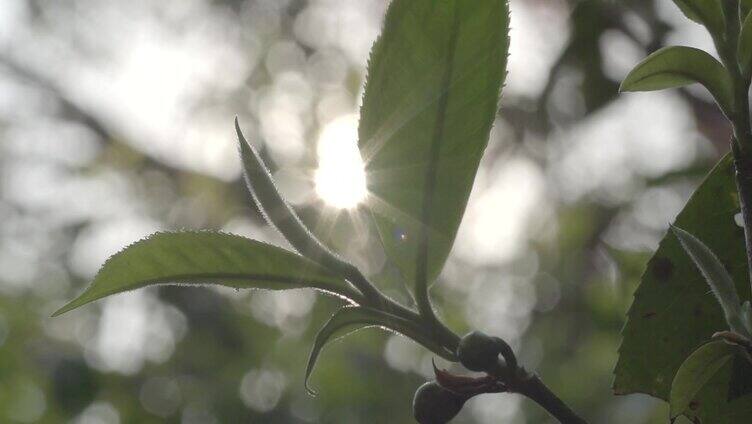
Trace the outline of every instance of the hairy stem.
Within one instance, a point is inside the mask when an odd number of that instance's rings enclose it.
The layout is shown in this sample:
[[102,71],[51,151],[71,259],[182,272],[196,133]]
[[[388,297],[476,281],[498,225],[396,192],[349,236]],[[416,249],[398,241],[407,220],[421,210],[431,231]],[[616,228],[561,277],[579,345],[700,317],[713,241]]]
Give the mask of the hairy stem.
[[732,141],[732,147],[734,154],[734,163],[736,182],[744,228],[746,251],[748,268],[750,275],[750,282],[752,285],[752,162],[747,154],[744,154],[736,143]]
[[734,98],[733,110],[728,117],[733,129],[732,148],[737,188],[744,227],[745,243],[750,284],[752,284],[752,137],[750,129],[749,104],[749,96],[750,78],[741,74],[737,53],[740,28],[739,1],[728,1],[723,3],[726,19],[726,28],[725,41],[716,40],[716,45],[722,60],[730,75],[733,84]]

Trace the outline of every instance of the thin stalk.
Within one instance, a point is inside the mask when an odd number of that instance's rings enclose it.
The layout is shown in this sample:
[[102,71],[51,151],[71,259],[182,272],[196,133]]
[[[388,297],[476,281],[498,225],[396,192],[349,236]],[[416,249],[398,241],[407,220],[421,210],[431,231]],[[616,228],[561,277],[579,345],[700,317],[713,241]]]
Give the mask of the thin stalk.
[[750,284],[752,284],[752,163],[748,155],[744,154],[737,143],[732,142],[732,146],[734,157],[734,164],[737,190],[739,195],[739,200],[744,227],[746,254],[750,280]]

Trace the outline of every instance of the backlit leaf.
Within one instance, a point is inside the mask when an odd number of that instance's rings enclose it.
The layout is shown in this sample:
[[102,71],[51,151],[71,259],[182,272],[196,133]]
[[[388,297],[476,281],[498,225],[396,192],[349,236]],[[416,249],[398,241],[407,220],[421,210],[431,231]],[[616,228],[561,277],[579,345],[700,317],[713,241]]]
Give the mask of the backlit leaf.
[[[499,103],[500,91],[505,77],[508,46],[509,13],[507,0],[446,0],[393,0],[386,15],[383,33],[372,49],[359,127],[359,145],[366,167],[369,194],[368,205],[374,213],[377,227],[386,251],[407,280],[434,280],[439,273],[451,249]],[[419,269],[425,278],[415,277]]]
[[649,91],[677,87],[699,82],[708,89],[727,116],[733,109],[732,83],[728,73],[720,63],[709,54],[702,50],[690,47],[680,46],[672,46],[663,48],[653,53],[640,63],[630,72],[622,83],[620,89],[622,91]]
[[77,298],[54,313],[58,315],[107,296],[143,287],[162,284],[184,284],[195,285],[214,284],[237,288],[254,288],[275,290],[310,287],[356,299],[360,296],[342,279],[334,276],[312,261],[281,248],[235,235],[202,231],[191,232],[157,233],[129,246],[106,261],[87,290]]
[[721,35],[724,32],[725,24],[723,11],[720,0],[674,0],[674,2],[688,18],[705,26],[711,34]]
[[749,14],[744,20],[740,35],[738,47],[738,58],[740,67],[744,76],[749,76],[752,71],[752,14]]
[[689,256],[705,278],[713,293],[716,297],[724,312],[725,317],[730,329],[736,333],[749,336],[743,320],[740,301],[733,280],[715,254],[704,244],[694,236],[678,227],[673,226],[672,230]]
[[720,368],[732,359],[737,348],[722,341],[715,341],[703,345],[691,354],[682,364],[673,380],[670,395],[670,414],[672,418],[684,413],[689,407],[695,396],[706,383],[718,372]]
[[752,0],[740,0],[740,14],[742,18],[743,22],[749,14],[752,9]]

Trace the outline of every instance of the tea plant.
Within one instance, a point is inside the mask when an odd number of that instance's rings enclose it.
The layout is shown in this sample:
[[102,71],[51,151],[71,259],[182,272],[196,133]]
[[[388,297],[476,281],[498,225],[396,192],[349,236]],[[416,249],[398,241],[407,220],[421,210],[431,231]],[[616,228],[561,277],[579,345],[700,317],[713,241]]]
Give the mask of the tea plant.
[[[435,380],[418,387],[413,402],[414,416],[421,423],[445,423],[452,419],[472,396],[487,393],[519,393],[536,402],[562,423],[585,423],[535,375],[521,367],[512,349],[503,339],[474,331],[460,338],[435,314],[429,292],[450,253],[496,113],[505,77],[509,40],[509,8],[506,0],[393,0],[386,14],[383,33],[372,48],[359,126],[359,149],[366,166],[369,195],[365,207],[386,254],[410,288],[416,305],[401,304],[387,296],[360,270],[315,236],[280,194],[265,164],[235,123],[245,178],[256,206],[291,245],[294,252],[236,235],[205,231],[157,233],[126,248],[106,261],[88,290],[56,312],[55,316],[112,294],[156,284],[215,284],[237,288],[280,290],[307,287],[342,298],[345,304],[323,325],[313,344],[306,369],[306,389],[320,352],[328,342],[357,329],[376,326],[407,336],[442,358],[459,364],[481,376],[460,376],[435,368]],[[648,264],[626,323],[614,384],[617,394],[643,392],[670,401],[672,420],[682,414],[697,422],[734,423],[752,421],[752,369],[752,308],[748,301],[752,252],[752,172],[752,138],[747,95],[752,75],[752,0],[674,0],[687,17],[708,28],[721,60],[691,47],[669,47],[653,53],[626,77],[621,91],[648,91],[701,82],[710,92],[733,126],[732,153],[721,160],[694,194]],[[735,224],[735,216],[741,209],[743,227]]]

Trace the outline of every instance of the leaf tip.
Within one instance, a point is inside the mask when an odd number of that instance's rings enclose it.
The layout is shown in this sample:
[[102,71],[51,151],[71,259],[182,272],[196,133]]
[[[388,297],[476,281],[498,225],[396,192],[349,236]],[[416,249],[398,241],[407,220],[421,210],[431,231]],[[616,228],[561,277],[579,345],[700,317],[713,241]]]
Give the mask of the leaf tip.
[[[247,160],[251,160],[251,158],[255,158],[255,162],[260,162],[260,157],[259,159],[258,154],[245,137],[240,127],[238,118],[236,115],[235,120],[235,129],[237,134],[238,140],[238,146],[241,158],[244,162]],[[247,170],[245,166],[244,171],[247,175]]]
[[74,309],[82,305],[78,302],[80,298],[77,298],[72,301],[67,303],[63,306],[58,309],[53,313],[49,316],[52,318],[57,317]]
[[306,366],[304,381],[304,388],[308,395],[315,397],[318,395],[318,392],[310,386],[310,378],[312,374],[318,355],[318,349],[315,343],[314,346],[309,356]]
[[239,125],[239,120],[237,116],[235,116],[234,120],[234,124],[237,135],[241,145],[245,142],[245,138],[243,134]]
[[307,364],[306,369],[304,380],[304,386],[306,393],[312,397],[316,397],[318,395],[318,391],[312,388],[310,384],[310,378],[316,361],[317,355],[314,349],[311,353]]
[[308,378],[307,377],[304,383],[305,390],[308,395],[312,397],[317,397],[319,392],[311,387],[309,384]]
[[70,311],[86,304],[97,299],[95,298],[91,298],[89,288],[84,293],[67,303],[63,306],[58,309],[50,316],[51,318],[59,316]]
[[624,78],[618,88],[619,93],[628,92],[635,92],[640,90],[636,85],[636,81],[635,73],[639,68],[639,64],[633,68]]
[[60,308],[54,312],[50,315],[50,318],[54,318],[59,316],[63,314],[68,311],[70,310],[65,308],[67,305]]
[[678,241],[683,241],[682,239],[688,235],[689,235],[689,233],[674,224],[670,223],[669,226],[670,231],[680,240]]

